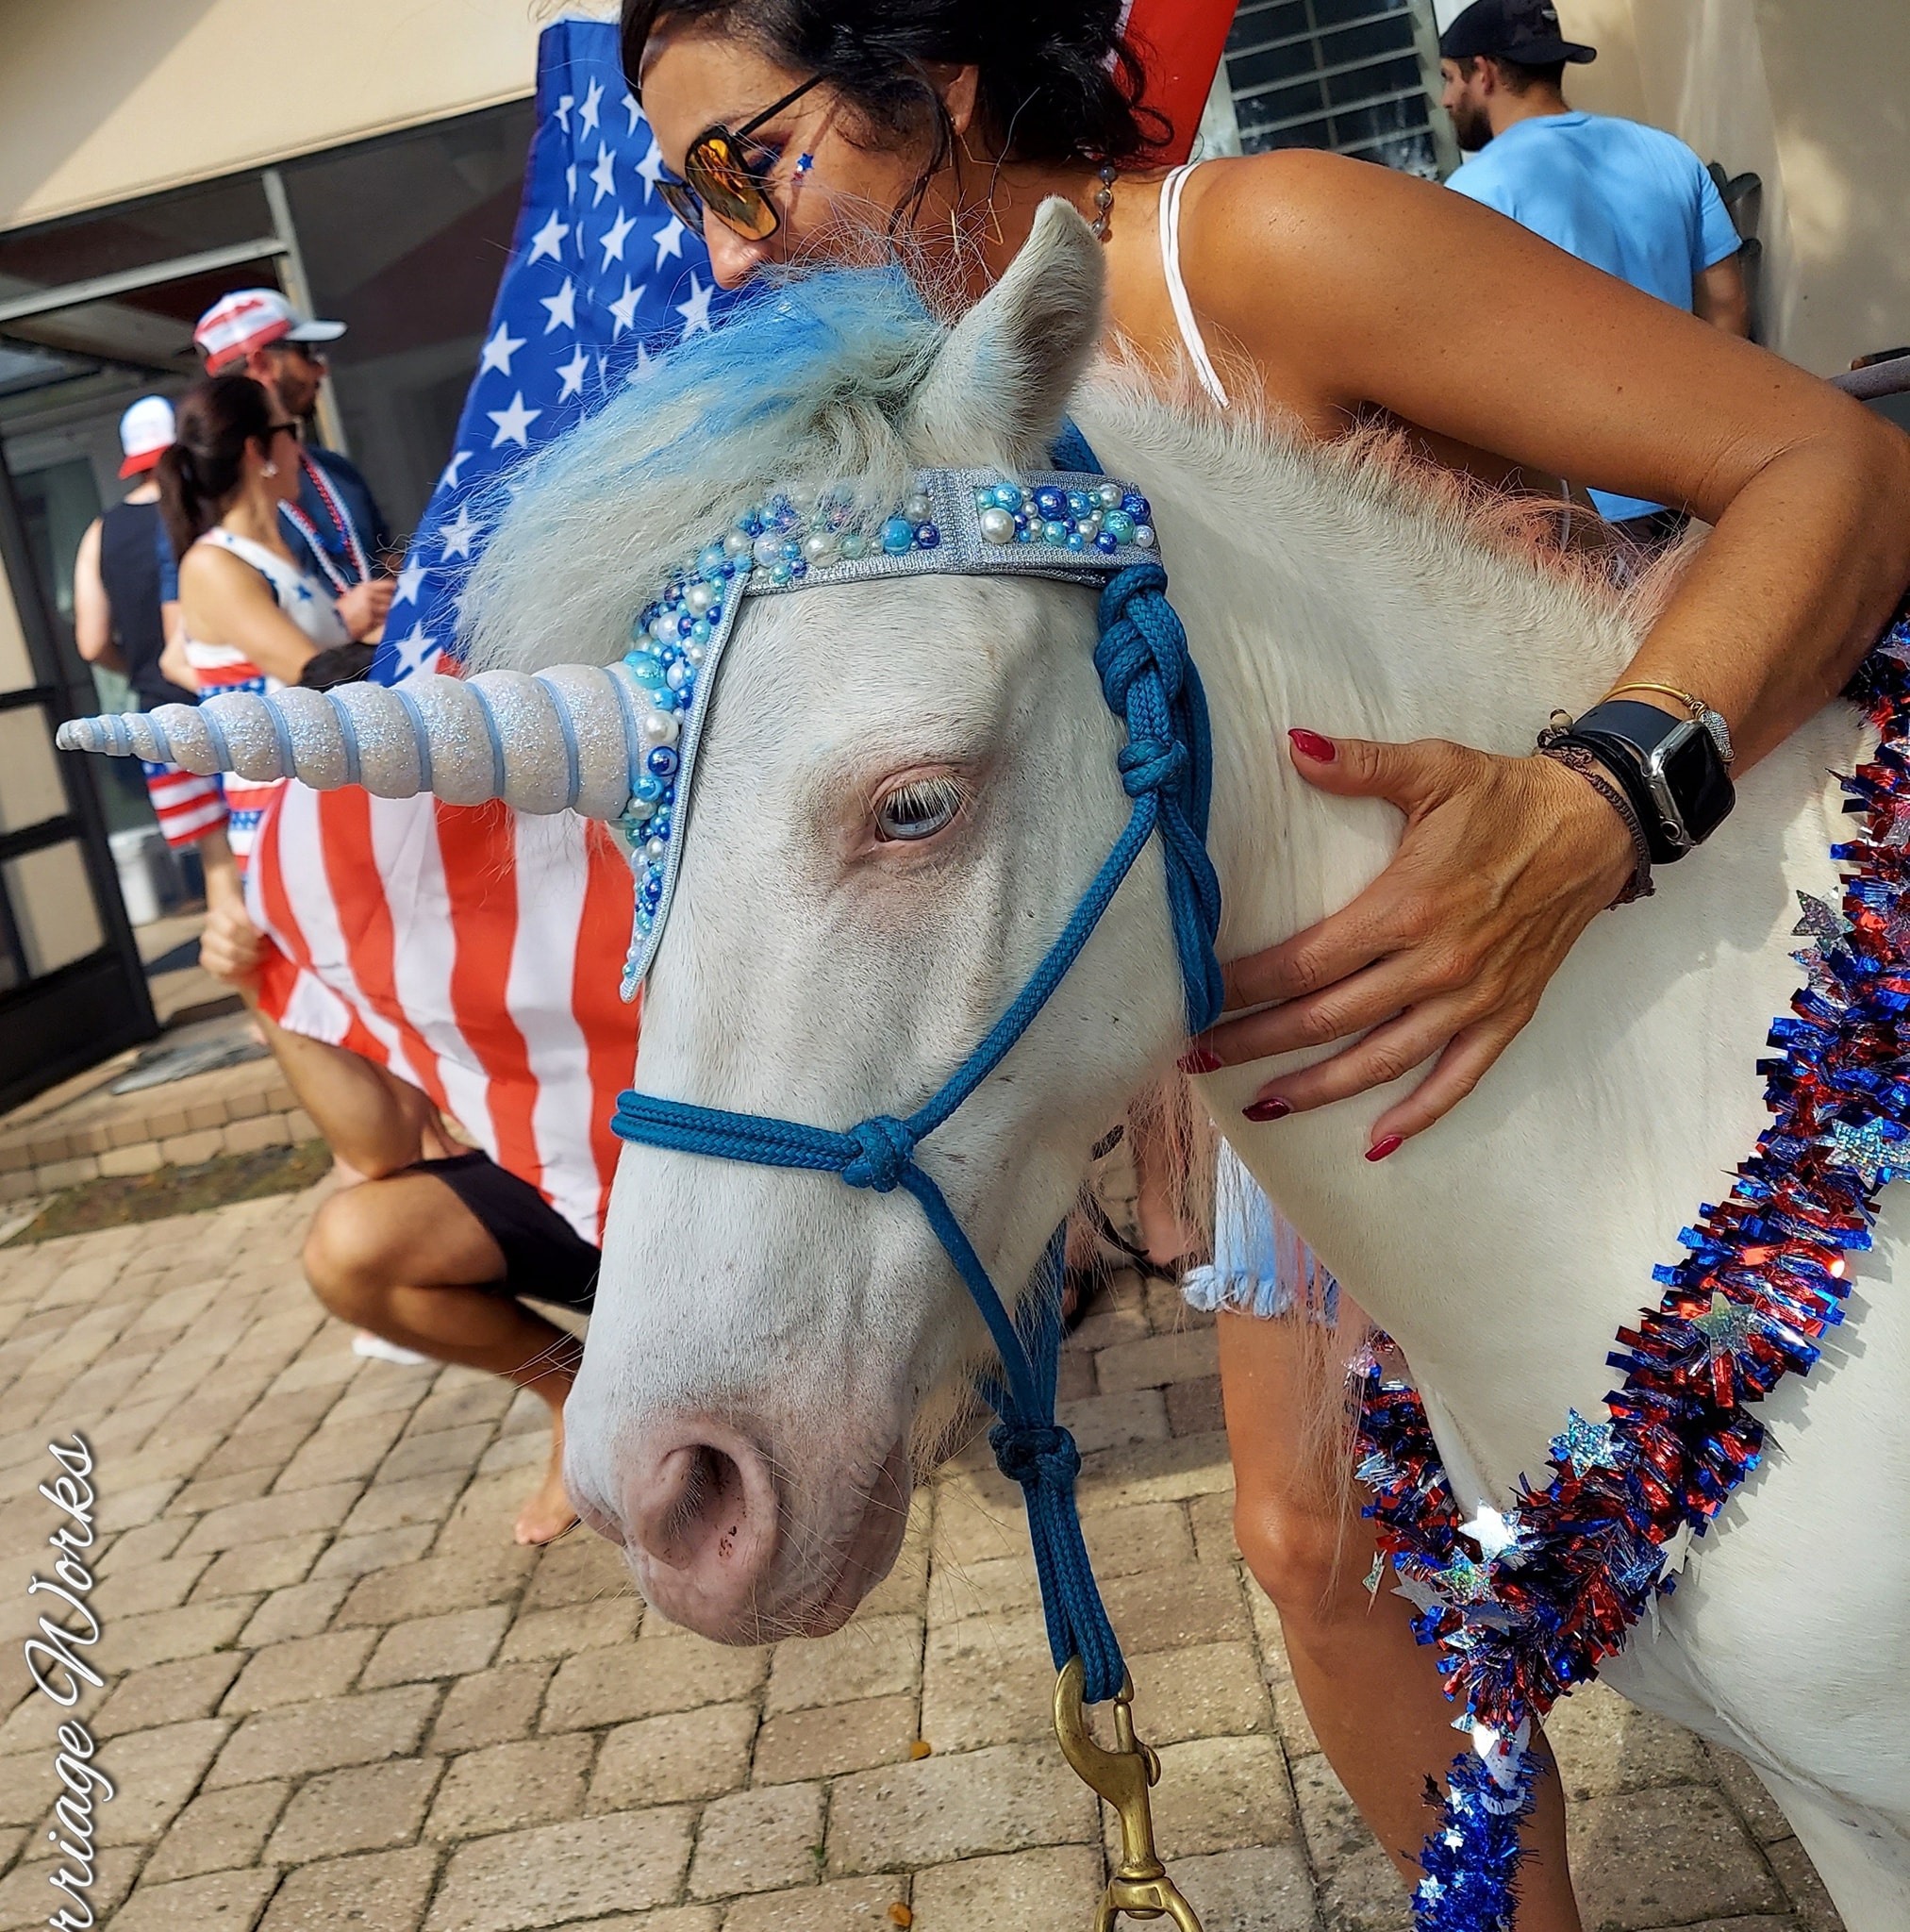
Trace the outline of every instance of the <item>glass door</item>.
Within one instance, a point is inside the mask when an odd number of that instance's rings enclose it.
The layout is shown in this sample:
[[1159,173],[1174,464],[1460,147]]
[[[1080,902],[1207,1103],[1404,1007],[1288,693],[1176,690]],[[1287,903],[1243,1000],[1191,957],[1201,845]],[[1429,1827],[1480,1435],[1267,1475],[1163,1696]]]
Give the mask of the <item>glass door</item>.
[[139,954],[122,905],[93,774],[85,761],[56,752],[52,737],[59,720],[91,708],[91,688],[69,639],[57,630],[4,450],[0,450],[0,1110],[158,1032]]

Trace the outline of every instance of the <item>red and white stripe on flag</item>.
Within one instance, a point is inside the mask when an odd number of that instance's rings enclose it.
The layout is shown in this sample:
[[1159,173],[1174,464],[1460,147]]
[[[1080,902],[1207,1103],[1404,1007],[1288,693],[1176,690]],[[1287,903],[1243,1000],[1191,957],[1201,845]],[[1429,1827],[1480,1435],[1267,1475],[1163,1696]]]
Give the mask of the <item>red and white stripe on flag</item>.
[[1128,0],[1123,29],[1147,71],[1146,103],[1167,116],[1174,136],[1167,158],[1178,162],[1188,157],[1221,58],[1237,0]]
[[501,805],[459,808],[427,798],[387,801],[352,787],[324,793],[290,783],[263,824],[250,877],[252,915],[275,945],[260,987],[264,1008],[289,1029],[352,1048],[419,1087],[507,1169],[536,1186],[585,1239],[598,1243],[619,1146],[607,1124],[636,1058],[637,1008],[620,1001],[617,983],[633,920],[633,876],[607,829],[567,815],[525,817]]

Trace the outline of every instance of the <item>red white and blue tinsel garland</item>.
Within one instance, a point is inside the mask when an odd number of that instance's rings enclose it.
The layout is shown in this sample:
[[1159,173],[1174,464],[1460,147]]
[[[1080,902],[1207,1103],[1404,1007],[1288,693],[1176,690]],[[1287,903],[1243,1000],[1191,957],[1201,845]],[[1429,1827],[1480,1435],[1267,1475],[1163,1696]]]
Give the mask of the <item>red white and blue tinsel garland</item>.
[[1788,1374],[1808,1371],[1826,1329],[1843,1321],[1845,1255],[1870,1246],[1878,1188],[1910,1169],[1910,618],[1902,616],[1867,660],[1850,692],[1881,736],[1873,758],[1842,784],[1864,836],[1831,850],[1845,871],[1842,910],[1802,893],[1805,984],[1769,1036],[1779,1057],[1759,1061],[1771,1120],[1726,1198],[1679,1235],[1686,1258],[1653,1270],[1665,1293],[1608,1358],[1624,1375],[1601,1422],[1572,1412],[1550,1447],[1551,1482],[1537,1490],[1522,1479],[1511,1509],[1461,1520],[1418,1394],[1370,1353],[1358,1363],[1360,1479],[1370,1489],[1382,1556],[1401,1576],[1420,1641],[1436,1646],[1442,1676],[1475,1746],[1453,1760],[1438,1827],[1426,1839],[1414,1903],[1418,1932],[1506,1932],[1514,1925],[1521,1825],[1532,1810],[1537,1762],[1526,1748],[1532,1724],[1622,1647],[1631,1629],[1677,1579],[1667,1572],[1669,1547],[1705,1529],[1762,1457],[1765,1429],[1750,1408]]

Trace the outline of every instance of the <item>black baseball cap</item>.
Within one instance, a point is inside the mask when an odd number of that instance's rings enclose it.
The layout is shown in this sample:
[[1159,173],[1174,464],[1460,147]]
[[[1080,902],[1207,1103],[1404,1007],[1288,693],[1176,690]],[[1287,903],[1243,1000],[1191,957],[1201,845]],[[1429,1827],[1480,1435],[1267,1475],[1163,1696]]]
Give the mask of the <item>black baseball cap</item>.
[[1440,38],[1439,50],[1443,58],[1465,59],[1483,57],[1507,59],[1527,66],[1545,66],[1556,62],[1587,63],[1597,58],[1596,49],[1562,38],[1556,8],[1547,0],[1475,0],[1451,25]]

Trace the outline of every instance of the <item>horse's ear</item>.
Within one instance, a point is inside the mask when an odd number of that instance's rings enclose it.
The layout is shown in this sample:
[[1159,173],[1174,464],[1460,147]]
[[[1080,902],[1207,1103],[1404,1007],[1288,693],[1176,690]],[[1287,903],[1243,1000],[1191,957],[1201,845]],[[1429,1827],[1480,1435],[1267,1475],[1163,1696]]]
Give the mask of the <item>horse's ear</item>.
[[911,403],[907,427],[910,445],[923,463],[966,467],[995,452],[1016,468],[1043,468],[1075,387],[1095,351],[1103,329],[1104,284],[1102,246],[1085,219],[1058,196],[1041,204],[1027,241],[997,286],[957,324]]

